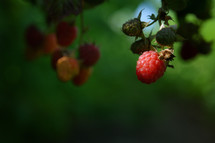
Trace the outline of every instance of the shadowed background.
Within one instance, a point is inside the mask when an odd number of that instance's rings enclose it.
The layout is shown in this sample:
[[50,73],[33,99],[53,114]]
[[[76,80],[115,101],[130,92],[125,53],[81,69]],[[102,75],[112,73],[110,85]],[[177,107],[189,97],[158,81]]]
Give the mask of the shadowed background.
[[[25,60],[25,51],[26,47],[24,34],[27,26],[33,23],[39,26],[43,31],[48,32],[44,14],[39,8],[25,1],[19,0],[0,1],[0,55],[1,59],[0,64],[0,110],[1,114],[0,121],[0,142],[4,143],[17,142],[39,143],[43,142],[50,143],[129,143],[170,143],[174,142],[183,143],[193,142],[198,143],[211,143],[215,142],[214,132],[215,134],[215,89],[214,44],[212,44],[212,51],[207,55],[199,55],[193,59],[188,61],[183,61],[180,55],[180,47],[182,43],[178,42],[174,45],[176,58],[172,63],[175,67],[174,69],[168,68],[163,77],[155,83],[148,85],[144,84],[137,80],[135,69],[138,55],[133,55],[129,48],[134,39],[126,36],[121,32],[121,26],[124,22],[137,16],[141,5],[144,9],[144,1],[136,0],[131,1],[127,0],[109,0],[94,8],[90,9],[84,11],[84,19],[85,25],[90,28],[84,37],[85,41],[95,42],[99,46],[101,53],[101,58],[94,67],[93,74],[83,86],[78,87],[74,86],[71,82],[65,83],[60,82],[51,66],[50,56],[44,55],[32,61]],[[215,41],[215,18],[214,20],[215,12],[214,7],[210,10],[212,17],[204,21],[199,31],[203,36],[206,41]],[[155,13],[160,6],[160,1],[151,1],[151,5],[154,5]],[[169,11],[175,21],[170,24],[177,23],[177,17],[175,12]],[[190,14],[187,19],[192,22],[197,18]],[[78,47],[78,38],[69,48]],[[79,16],[75,24],[79,27],[80,21]],[[143,10],[142,17],[147,17]]]

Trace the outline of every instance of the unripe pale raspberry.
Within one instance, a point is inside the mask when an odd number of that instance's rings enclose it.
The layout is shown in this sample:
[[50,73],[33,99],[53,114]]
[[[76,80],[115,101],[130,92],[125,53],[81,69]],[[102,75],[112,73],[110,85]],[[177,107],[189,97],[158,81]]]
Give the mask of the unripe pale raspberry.
[[77,27],[66,22],[60,22],[57,26],[56,33],[59,46],[60,45],[66,47],[70,45],[75,39],[77,36]]
[[157,32],[156,37],[156,39],[157,43],[163,46],[172,46],[176,40],[176,33],[172,28],[168,27],[166,28],[164,28]]
[[63,81],[64,82],[71,80],[71,79],[77,75],[78,75],[79,71],[79,64],[77,60],[73,58],[63,56],[63,58],[62,56],[59,60],[58,58],[57,65],[57,73],[59,80]]
[[95,64],[96,64],[96,63],[100,57],[100,52],[98,47],[93,44],[83,44],[85,45],[81,45],[79,48],[79,56],[82,61],[83,65],[87,66],[91,66]]
[[146,51],[140,56],[137,62],[136,69],[136,74],[139,80],[144,83],[149,84],[154,82],[160,78],[161,77],[162,77],[166,69],[166,66],[164,62],[165,61],[159,60],[158,56],[159,57],[158,53],[154,51]]

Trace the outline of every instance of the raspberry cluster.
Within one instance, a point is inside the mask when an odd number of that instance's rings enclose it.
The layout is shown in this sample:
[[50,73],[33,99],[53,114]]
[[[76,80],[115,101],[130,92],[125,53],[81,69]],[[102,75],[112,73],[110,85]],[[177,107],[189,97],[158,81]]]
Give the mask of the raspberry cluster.
[[[199,55],[208,55],[211,51],[212,42],[210,41],[205,41],[205,40],[199,32],[204,21],[212,17],[211,15],[212,1],[213,0],[208,0],[200,1],[196,2],[195,0],[162,0],[162,4],[164,9],[168,10],[169,9],[176,11],[177,16],[179,24],[178,33],[183,36],[186,40],[183,41],[180,48],[180,55],[183,60],[186,61],[193,59]],[[186,20],[186,18],[187,14],[191,14],[195,15],[195,22],[190,22]]]
[[[158,11],[157,17],[153,14],[148,17],[154,21],[152,22],[145,22],[140,20],[142,11],[141,10],[137,18],[132,19],[128,21],[122,25],[122,32],[128,36],[134,36],[136,40],[132,43],[130,48],[133,53],[136,54],[140,55],[136,66],[136,73],[138,80],[139,80],[144,83],[149,84],[150,84],[156,81],[163,76],[165,71],[167,67],[171,67],[173,68],[174,67],[168,63],[173,60],[175,56],[174,55],[174,42],[178,41],[183,40],[183,37],[182,37],[178,34],[176,30],[175,25],[169,25],[169,20],[173,19],[168,15],[168,11],[163,8],[163,5]],[[151,32],[147,38],[143,32],[143,29],[153,24],[158,21],[160,26],[160,30],[154,35],[153,36]],[[140,38],[139,40],[137,39]]]
[[[169,64],[174,58],[174,42],[182,42],[181,47],[180,54],[183,60],[187,60],[191,59],[195,57],[199,54],[205,55],[211,53],[211,48],[212,42],[206,42],[199,32],[202,22],[201,20],[209,19],[211,16],[210,10],[211,0],[203,1],[197,3],[193,0],[175,0],[161,0],[162,4],[161,8],[159,8],[157,16],[154,14],[149,15],[149,18],[154,22],[145,22],[140,20],[142,11],[140,11],[138,17],[130,20],[126,22],[122,25],[122,30],[125,35],[135,37],[135,41],[131,45],[130,50],[135,54],[139,54],[140,56],[137,62],[136,69],[136,73],[138,80],[144,83],[149,84],[154,82],[163,76],[167,66],[173,68],[174,66]],[[152,31],[147,38],[143,32],[144,28],[145,28],[153,24],[158,21],[160,28],[155,35],[152,35]],[[179,23],[179,27],[177,29],[176,25],[169,25],[169,20],[172,20],[172,17],[168,15],[170,9],[178,12],[177,13]],[[188,12],[196,15],[198,22],[194,23],[189,23],[185,18]],[[202,12],[198,11],[202,8]]]
[[[51,65],[53,69],[56,73],[57,77],[60,81],[65,82],[71,81],[74,85],[79,86],[83,85],[88,80],[91,75],[93,70],[93,66],[96,64],[100,57],[100,51],[98,47],[94,44],[96,43],[86,42],[83,41],[83,36],[86,31],[84,26],[84,22],[83,13],[84,9],[88,9],[104,2],[104,0],[93,1],[89,0],[85,0],[81,1],[73,2],[72,1],[68,3],[63,1],[58,3],[53,1],[49,3],[43,2],[42,3],[46,17],[47,23],[47,31],[53,31],[51,32],[45,32],[41,30],[34,24],[31,25],[26,28],[25,36],[26,44],[26,58],[29,60],[33,60],[41,56],[46,55],[50,55],[51,59]],[[80,14],[80,33],[76,24],[75,26],[76,17]],[[74,42],[79,35],[79,44]],[[67,16],[73,16],[73,19],[68,20]],[[59,7],[58,11],[54,11]]]
[[207,55],[211,52],[212,48],[212,42],[205,41],[203,37],[199,33],[199,29],[201,28],[201,24],[196,24],[187,22],[185,23],[179,27],[179,31],[180,35],[181,35],[187,39],[187,40],[182,43],[180,48],[180,54],[181,58],[185,61],[191,60],[198,56],[199,55]]
[[59,80],[63,82],[72,81],[74,85],[79,86],[83,85],[88,79],[90,76],[93,70],[93,66],[96,64],[100,57],[100,53],[99,49],[95,44],[91,43],[87,43],[80,45],[77,52],[79,56],[75,56],[75,51],[71,51],[73,52],[60,48],[62,49],[58,48],[59,49],[55,50],[51,57],[51,62],[53,69],[55,69],[57,73]]

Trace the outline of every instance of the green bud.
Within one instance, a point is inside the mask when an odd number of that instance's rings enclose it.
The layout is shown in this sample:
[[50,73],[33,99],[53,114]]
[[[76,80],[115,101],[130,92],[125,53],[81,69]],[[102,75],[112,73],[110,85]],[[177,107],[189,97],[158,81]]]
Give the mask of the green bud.
[[175,30],[171,29],[173,28],[168,27],[166,28],[164,28],[157,32],[156,37],[156,39],[157,43],[161,45],[162,46],[172,46],[176,40],[176,34]]
[[140,36],[142,33],[142,28],[143,30],[142,26],[142,22],[137,18],[133,18],[135,19],[130,20],[123,24],[122,29],[123,33],[129,36]]
[[151,42],[147,39],[145,40],[141,39],[141,40],[136,41],[132,44],[130,50],[131,48],[131,51],[135,54],[141,54],[146,51],[149,51],[151,46],[150,43]]

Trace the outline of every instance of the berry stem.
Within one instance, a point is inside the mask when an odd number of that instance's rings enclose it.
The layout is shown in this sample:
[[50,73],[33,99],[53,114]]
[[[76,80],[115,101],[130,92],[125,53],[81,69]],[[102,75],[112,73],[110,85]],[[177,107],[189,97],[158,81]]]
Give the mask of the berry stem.
[[152,25],[156,22],[157,22],[158,18],[157,16],[156,19],[152,22],[145,27],[148,27]]
[[145,37],[144,33],[142,31],[141,38],[145,41],[146,38]]
[[[82,11],[80,14],[80,32],[81,30],[80,36],[79,45],[81,45],[83,41],[83,36],[85,32],[84,23],[84,19],[83,10]],[[83,0],[81,0],[81,4],[82,10],[83,8]]]
[[165,0],[161,0],[162,6],[162,7],[164,10],[168,10],[167,2]]

